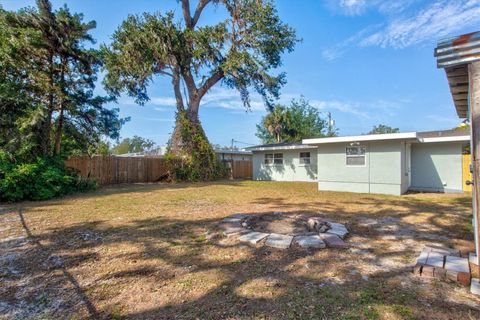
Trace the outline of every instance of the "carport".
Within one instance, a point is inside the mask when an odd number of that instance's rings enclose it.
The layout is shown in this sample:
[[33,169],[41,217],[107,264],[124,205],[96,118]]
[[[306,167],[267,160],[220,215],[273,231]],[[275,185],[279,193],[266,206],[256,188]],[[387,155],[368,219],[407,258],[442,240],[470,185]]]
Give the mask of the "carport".
[[[469,119],[471,130],[471,148],[473,179],[473,221],[476,251],[476,255],[471,261],[478,267],[480,273],[480,230],[479,226],[480,216],[480,32],[475,32],[444,40],[439,41],[435,51],[435,56],[437,59],[437,67],[444,69],[447,77],[450,90],[458,117]],[[472,291],[474,283],[472,280]],[[478,278],[476,282],[478,287]]]

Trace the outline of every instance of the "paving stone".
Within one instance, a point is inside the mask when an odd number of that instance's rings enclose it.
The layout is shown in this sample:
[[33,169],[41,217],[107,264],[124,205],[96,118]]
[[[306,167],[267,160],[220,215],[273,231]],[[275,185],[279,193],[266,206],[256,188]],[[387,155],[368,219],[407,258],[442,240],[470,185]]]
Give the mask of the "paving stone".
[[424,248],[420,254],[420,255],[417,259],[417,264],[421,264],[422,265],[426,264],[428,256],[430,251]]
[[249,232],[250,231],[242,227],[226,227],[225,229],[224,227],[224,232],[227,236],[228,237],[232,236]]
[[419,275],[421,274],[423,265],[422,264],[418,264],[418,262],[413,268],[413,272],[414,274]]
[[235,213],[231,215],[228,217],[237,218],[242,218],[240,219],[245,218],[253,215],[251,214],[239,213]]
[[470,252],[469,255],[469,263],[471,263],[478,266],[477,260],[477,256],[474,252]]
[[238,222],[221,222],[219,225],[220,228],[225,230],[231,228],[240,228],[243,226]]
[[306,248],[325,248],[326,246],[325,242],[317,235],[313,235],[311,236],[298,236],[294,238],[294,242],[298,244],[300,246]]
[[443,268],[444,264],[444,255],[440,253],[432,251],[431,251],[428,256],[428,258],[426,264],[427,265],[435,267]]
[[332,229],[333,228],[346,229],[345,225],[343,224],[332,222],[328,222],[328,223]]
[[434,277],[439,279],[442,280],[446,279],[446,274],[447,270],[443,268],[434,268]]
[[237,213],[226,217],[221,221],[225,222],[242,222],[245,218],[249,216],[249,214],[245,214]]
[[455,249],[448,248],[440,246],[433,245],[429,245],[424,247],[426,248],[424,249],[431,251],[443,254],[443,255],[447,255],[460,257],[460,251]]
[[480,279],[476,278],[474,278],[471,280],[471,284],[470,289],[471,293],[476,295],[480,295]]
[[466,286],[470,285],[471,280],[471,276],[470,273],[460,272],[457,275],[457,282],[458,282]]
[[347,234],[348,234],[348,230],[344,229],[334,228],[330,229],[325,233],[329,234],[333,234],[338,236],[343,239],[344,239]]
[[451,270],[463,273],[468,273],[470,272],[468,260],[467,258],[456,257],[454,256],[446,256],[445,268],[448,270]]
[[289,248],[291,243],[293,239],[293,236],[271,233],[268,237],[265,244],[268,246],[283,249]]
[[434,275],[434,267],[425,265],[425,266],[422,267],[422,276],[433,277]]
[[448,281],[457,282],[458,274],[458,272],[450,270],[447,270],[446,274],[446,278]]
[[322,234],[319,234],[319,237],[326,243],[327,247],[334,248],[348,248],[348,244],[345,243],[341,238],[334,234],[331,234],[326,233]]
[[239,237],[239,241],[242,242],[246,242],[255,245],[268,236],[270,235],[268,233],[254,232],[249,232]]

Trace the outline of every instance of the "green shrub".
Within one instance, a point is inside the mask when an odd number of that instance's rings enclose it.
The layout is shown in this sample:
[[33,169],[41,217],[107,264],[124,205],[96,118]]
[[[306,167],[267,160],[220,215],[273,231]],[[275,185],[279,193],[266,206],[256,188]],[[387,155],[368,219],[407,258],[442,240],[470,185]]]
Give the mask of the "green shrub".
[[209,171],[208,179],[204,174],[205,172],[205,168],[190,157],[180,157],[167,153],[165,158],[168,168],[167,180],[174,181],[183,181],[187,182],[204,181],[215,180],[227,178],[228,170],[224,163],[218,160],[214,161],[212,167]]
[[38,158],[34,163],[15,163],[13,159],[3,152],[0,152],[0,200],[5,201],[38,200],[44,200],[75,192],[92,190],[96,188],[96,182],[83,179],[74,172],[67,170],[64,165],[62,159],[56,158]]

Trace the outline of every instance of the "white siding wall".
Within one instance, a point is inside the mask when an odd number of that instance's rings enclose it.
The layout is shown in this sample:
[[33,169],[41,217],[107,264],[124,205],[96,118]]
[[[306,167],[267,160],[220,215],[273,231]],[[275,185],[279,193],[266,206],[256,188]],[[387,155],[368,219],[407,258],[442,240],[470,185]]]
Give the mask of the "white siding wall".
[[412,180],[411,189],[418,190],[442,192],[462,192],[462,143],[454,142],[448,143],[416,143],[412,145]]
[[346,143],[340,143],[324,145],[320,145],[318,149],[318,172],[319,190],[342,191],[369,193],[374,193],[400,195],[403,191],[402,166],[402,142],[398,141],[387,141],[383,142],[375,142],[361,143],[367,147],[366,154],[366,162],[365,166],[346,166],[345,148],[350,145]]

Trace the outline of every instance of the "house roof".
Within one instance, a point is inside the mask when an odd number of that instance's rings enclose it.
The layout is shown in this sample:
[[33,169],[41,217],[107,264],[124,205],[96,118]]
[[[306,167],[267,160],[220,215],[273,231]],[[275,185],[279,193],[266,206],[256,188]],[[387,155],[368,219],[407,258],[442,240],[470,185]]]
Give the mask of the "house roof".
[[246,148],[246,150],[255,151],[282,150],[299,149],[308,149],[317,148],[318,145],[336,143],[362,142],[375,141],[402,140],[409,140],[413,142],[427,143],[442,142],[470,141],[470,133],[468,129],[464,130],[446,130],[417,132],[396,133],[382,134],[375,134],[339,137],[330,137],[305,139],[301,142],[285,142],[270,144],[264,144]]
[[434,142],[442,142],[465,141],[470,141],[470,131],[467,129],[463,130],[451,130],[435,131],[419,132],[417,135],[418,140],[423,143]]
[[333,137],[322,138],[306,139],[302,141],[305,144],[312,144],[314,145],[323,144],[337,143],[348,142],[377,141],[388,140],[394,140],[417,139],[417,132],[408,132],[406,133],[399,133],[379,134],[359,135],[355,136]]
[[434,54],[437,59],[437,67],[445,69],[450,89],[457,113],[460,118],[468,118],[468,90],[469,86],[468,65],[469,63],[480,60],[480,32],[475,32],[439,41],[435,50]]
[[247,155],[251,155],[252,153],[251,151],[243,150],[238,150],[220,149],[214,149],[215,153],[220,154],[230,154]]
[[306,149],[313,149],[317,147],[315,146],[303,144],[299,141],[297,142],[286,142],[267,144],[259,145],[246,148],[246,150],[255,151],[259,151],[278,150],[285,150]]

